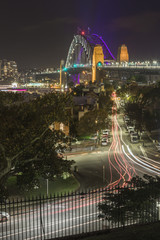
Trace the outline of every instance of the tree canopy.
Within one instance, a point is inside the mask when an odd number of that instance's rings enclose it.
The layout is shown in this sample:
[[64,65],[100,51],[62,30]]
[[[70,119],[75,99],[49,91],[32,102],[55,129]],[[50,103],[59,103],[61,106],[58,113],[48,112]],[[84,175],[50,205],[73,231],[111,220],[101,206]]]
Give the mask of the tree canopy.
[[84,116],[82,117],[77,125],[77,134],[80,136],[90,135],[96,132],[109,127],[110,123],[110,121],[109,117],[111,113],[111,108],[113,104],[109,95],[104,96],[103,94],[99,96],[98,101],[99,105],[99,109],[94,109],[84,114]]
[[22,96],[11,95],[6,93],[4,97],[4,94],[0,95],[0,99],[5,99],[1,101],[0,110],[0,124],[1,128],[0,135],[0,189],[2,196],[5,189],[6,182],[9,176],[14,175],[19,175],[18,179],[20,179],[19,183],[20,187],[32,187],[36,184],[38,184],[38,180],[40,176],[54,180],[54,177],[68,171],[69,173],[72,161],[68,161],[59,156],[58,152],[64,150],[60,144],[56,144],[62,140],[62,133],[58,131],[54,131],[50,129],[50,125],[54,122],[60,122],[68,124],[72,115],[65,109],[72,106],[72,99],[70,95],[61,93],[50,93],[29,102],[25,102]]
[[118,187],[115,189],[106,191],[106,193],[103,202],[99,204],[99,210],[103,213],[106,220],[110,221],[114,224],[118,224],[124,227],[128,223],[146,223],[158,220],[158,211],[157,204],[159,200],[160,194],[160,177],[153,177],[146,175],[144,175],[143,179],[139,177],[135,177],[129,182],[127,182],[127,187],[123,188]]

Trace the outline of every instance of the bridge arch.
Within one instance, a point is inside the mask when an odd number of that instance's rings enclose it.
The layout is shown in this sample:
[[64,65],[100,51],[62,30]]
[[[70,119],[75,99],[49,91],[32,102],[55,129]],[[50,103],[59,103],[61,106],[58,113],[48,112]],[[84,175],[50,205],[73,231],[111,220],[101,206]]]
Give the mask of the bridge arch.
[[92,82],[95,82],[97,79],[97,64],[101,62],[103,65],[105,60],[115,60],[114,56],[113,55],[105,42],[102,38],[102,37],[96,34],[92,34],[84,35],[78,34],[80,35],[75,35],[70,46],[66,61],[65,68],[71,68],[75,69],[78,63],[78,67],[88,67],[92,67]]
[[[103,41],[102,37],[97,34],[90,34],[88,35],[75,35],[73,39],[69,49],[65,66],[67,68],[71,67],[74,64],[78,64],[82,63],[92,65],[93,55],[95,46],[97,45],[101,45],[103,50],[104,56],[104,60],[115,60],[115,58],[108,47],[104,40]],[[85,60],[82,59],[85,54]]]
[[65,66],[66,68],[71,67],[72,64],[74,64],[78,63],[73,61],[76,60],[74,57],[74,52],[78,61],[78,59],[81,57],[81,49],[79,52],[75,53],[77,47],[78,47],[79,44],[84,51],[87,59],[87,63],[90,64],[92,64],[92,49],[89,43],[84,37],[85,36],[79,35],[75,35],[71,44],[69,50]]

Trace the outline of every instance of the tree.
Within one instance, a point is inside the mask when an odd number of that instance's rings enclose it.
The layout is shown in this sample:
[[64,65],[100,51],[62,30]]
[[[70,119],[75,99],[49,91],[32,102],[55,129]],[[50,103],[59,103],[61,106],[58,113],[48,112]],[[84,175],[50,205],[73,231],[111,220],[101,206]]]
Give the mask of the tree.
[[136,97],[136,93],[132,91],[130,93],[132,92],[126,104],[125,109],[126,113],[130,116],[131,120],[135,121],[136,128],[141,131],[144,127],[145,128],[149,131],[160,127],[159,121],[160,119],[159,105],[160,103],[160,88],[158,87],[150,87],[144,88],[138,87],[137,89],[136,87],[137,95]]
[[111,113],[111,109],[113,104],[113,102],[112,102],[109,94],[107,95],[101,94],[98,99],[99,107],[99,109],[95,109],[84,114],[84,116],[82,117],[77,125],[77,133],[79,136],[90,135],[99,131],[106,128],[109,128],[110,124],[109,121],[109,117]]
[[55,176],[61,175],[64,171],[70,171],[72,161],[64,161],[63,157],[59,156],[58,152],[63,151],[63,147],[56,142],[62,142],[62,134],[58,131],[52,131],[49,126],[54,122],[62,122],[67,124],[70,120],[71,117],[66,108],[72,105],[72,99],[70,95],[66,94],[62,94],[50,93],[27,103],[18,101],[16,102],[12,100],[10,104],[7,104],[7,98],[10,98],[10,94],[5,96],[6,99],[0,107],[0,124],[1,128],[0,135],[0,176],[1,196],[3,196],[3,192],[6,192],[6,182],[9,176],[14,175],[19,175],[19,185],[28,187],[29,188],[37,184],[40,176],[51,179],[53,180]]
[[122,188],[118,187],[118,188],[114,190],[110,190],[105,194],[104,201],[98,205],[99,210],[105,215],[105,219],[112,222],[116,224],[120,224],[124,227],[126,223],[132,222],[133,223],[145,223],[155,221],[158,219],[158,215],[157,202],[160,195],[160,178],[158,177],[155,178],[144,174],[144,179],[142,179],[138,176],[132,179],[128,184],[126,188]]
[[80,84],[80,85],[74,87],[73,90],[73,95],[80,96],[82,96],[83,92],[84,84]]
[[142,132],[143,126],[144,128],[143,116],[142,109],[143,109],[141,105],[139,103],[133,102],[134,103],[128,102],[125,106],[125,111],[129,117],[131,121],[135,123],[135,127],[138,131]]
[[98,110],[94,110],[86,113],[85,114],[80,120],[77,127],[77,132],[79,136],[83,136],[90,135],[96,132],[109,127],[109,121],[108,117],[109,115],[106,110],[102,109]]

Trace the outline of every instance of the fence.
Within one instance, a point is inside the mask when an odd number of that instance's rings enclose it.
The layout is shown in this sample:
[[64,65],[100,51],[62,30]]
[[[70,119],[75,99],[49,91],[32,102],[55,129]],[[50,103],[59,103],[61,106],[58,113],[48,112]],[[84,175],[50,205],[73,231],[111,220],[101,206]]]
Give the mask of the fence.
[[[126,198],[127,194],[123,194],[124,190],[129,190],[132,188],[121,188],[117,187],[113,189],[100,189],[55,196],[49,196],[48,198],[42,197],[28,199],[14,200],[9,200],[4,203],[1,203],[0,208],[0,212],[4,212],[0,215],[1,220],[3,214],[3,218],[8,217],[4,214],[9,213],[10,216],[7,221],[1,221],[0,224],[0,240],[18,240],[41,239],[52,239],[75,235],[84,233],[88,233],[130,225],[149,222],[155,222],[159,220],[159,212],[158,203],[160,203],[159,199],[156,194],[155,198],[153,198],[153,194],[150,194],[153,190],[152,185],[148,188],[150,197],[147,197],[147,201],[140,207],[140,211],[135,212],[134,210],[139,209],[136,200],[133,208],[133,203],[128,206],[127,210],[124,209],[125,201],[129,202],[130,200]],[[108,207],[108,214],[104,214],[99,208],[99,204],[104,204]]]

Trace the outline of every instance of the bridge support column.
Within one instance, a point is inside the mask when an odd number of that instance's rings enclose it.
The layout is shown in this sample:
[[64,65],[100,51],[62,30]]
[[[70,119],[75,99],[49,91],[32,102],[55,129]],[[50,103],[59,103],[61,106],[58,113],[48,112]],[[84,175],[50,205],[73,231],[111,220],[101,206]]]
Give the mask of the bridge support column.
[[101,45],[96,45],[94,48],[92,62],[92,83],[94,83],[97,79],[97,66],[98,62],[100,64],[104,64],[104,56],[103,49]]

